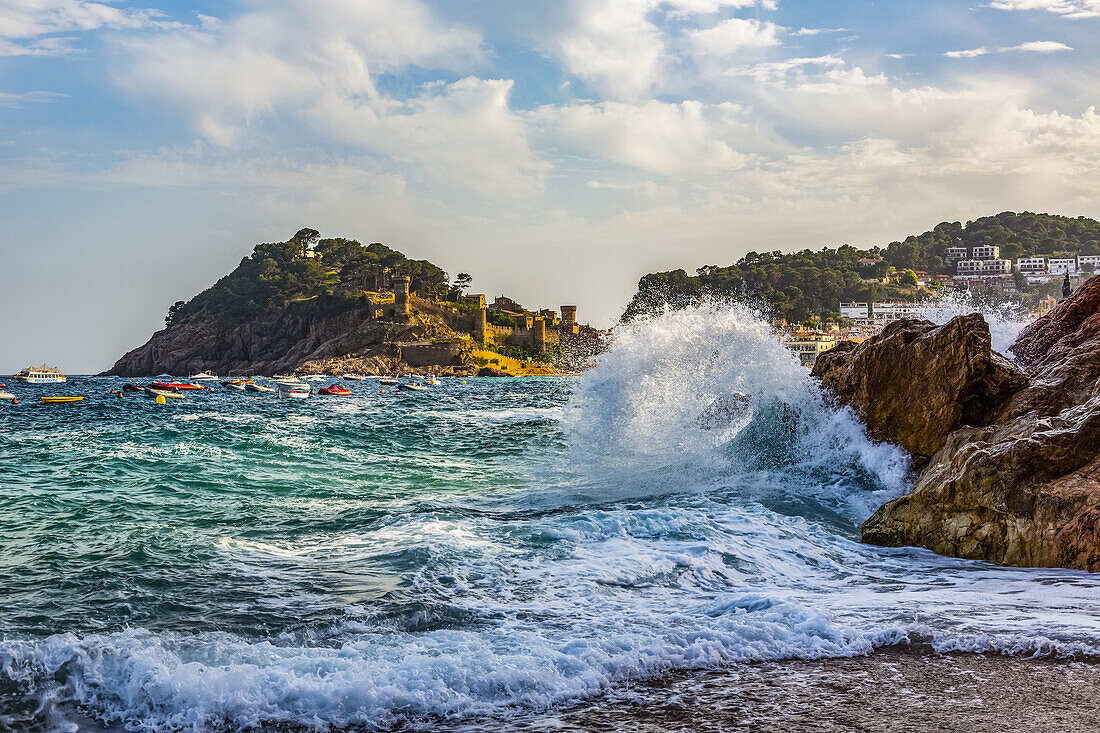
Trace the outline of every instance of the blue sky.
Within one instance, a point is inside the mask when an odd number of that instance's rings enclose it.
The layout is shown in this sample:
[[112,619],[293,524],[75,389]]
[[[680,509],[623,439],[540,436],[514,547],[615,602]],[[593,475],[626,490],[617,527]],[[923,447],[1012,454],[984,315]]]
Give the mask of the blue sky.
[[1100,216],[1100,47],[1100,0],[979,0],[975,2],[877,2],[762,0],[449,0],[288,0],[225,2],[84,2],[80,0],[0,0],[0,371],[46,361],[73,373],[102,370],[161,326],[168,305],[208,286],[261,241],[283,240],[302,227],[389,245],[474,276],[474,290],[514,295],[530,307],[577,303],[583,319],[605,327],[618,317],[642,274],[660,269],[730,263],[748,250],[879,244],[948,221],[1022,209]]

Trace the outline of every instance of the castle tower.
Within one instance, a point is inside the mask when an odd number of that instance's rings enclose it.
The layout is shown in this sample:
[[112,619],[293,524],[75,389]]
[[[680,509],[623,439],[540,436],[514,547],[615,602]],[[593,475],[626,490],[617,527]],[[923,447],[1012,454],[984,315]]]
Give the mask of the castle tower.
[[573,334],[577,333],[576,314],[577,310],[577,306],[567,305],[560,306],[561,314],[561,332],[566,333]]
[[546,334],[545,321],[542,316],[534,316],[531,329],[532,337],[532,345],[541,353],[546,353]]
[[410,313],[408,300],[410,279],[408,276],[401,276],[394,279],[394,286],[393,290],[395,299],[393,312],[395,317],[400,317],[407,318]]
[[487,336],[488,327],[487,326],[487,309],[483,304],[480,309],[472,314],[473,318],[473,324],[471,330],[471,334],[474,340],[484,344],[488,341]]

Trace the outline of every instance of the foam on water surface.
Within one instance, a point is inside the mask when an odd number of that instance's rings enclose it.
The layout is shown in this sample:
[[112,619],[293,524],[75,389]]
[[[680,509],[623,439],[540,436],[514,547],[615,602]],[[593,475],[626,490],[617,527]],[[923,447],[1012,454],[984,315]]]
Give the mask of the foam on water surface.
[[[0,701],[13,711],[0,721],[9,728],[88,720],[138,730],[179,730],[285,724],[321,731],[336,726],[424,726],[481,716],[516,717],[608,693],[625,694],[626,683],[750,661],[850,657],[895,644],[1022,655],[1098,655],[1100,578],[1068,571],[1011,569],[858,543],[858,526],[879,504],[906,491],[907,460],[896,448],[871,443],[850,413],[827,408],[806,373],[759,320],[743,309],[712,307],[674,312],[623,331],[597,368],[578,380],[475,380],[432,393],[433,403],[349,397],[351,408],[310,399],[290,404],[214,392],[185,415],[249,415],[245,420],[164,419],[143,401],[121,400],[96,415],[105,425],[32,462],[0,458],[13,480],[1,487],[4,556],[19,559],[19,580],[0,580],[13,612],[0,616]],[[751,399],[752,411],[719,430],[703,428],[697,416],[716,400],[733,392]],[[74,430],[77,424],[47,425],[40,411],[3,412],[5,435]],[[35,449],[17,436],[7,454]]]

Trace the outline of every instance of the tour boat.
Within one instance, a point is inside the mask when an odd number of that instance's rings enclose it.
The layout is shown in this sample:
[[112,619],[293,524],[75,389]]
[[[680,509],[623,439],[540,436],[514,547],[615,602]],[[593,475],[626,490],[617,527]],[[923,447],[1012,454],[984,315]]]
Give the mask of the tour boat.
[[184,399],[185,395],[178,391],[161,389],[151,386],[145,389],[147,396],[154,397],[160,396],[169,399]]
[[44,365],[37,367],[28,367],[13,376],[13,379],[21,380],[27,383],[43,384],[50,383],[64,383],[68,378],[58,369]]
[[177,391],[204,390],[203,386],[185,382],[180,382],[173,380],[166,382],[154,382],[149,385],[152,388],[165,391]]
[[257,392],[273,392],[277,391],[276,388],[262,385],[252,382],[244,384],[244,388],[246,391]]
[[349,396],[353,394],[351,390],[345,388],[335,384],[333,384],[329,387],[320,389],[318,393],[322,395],[343,396]]
[[202,372],[188,377],[189,380],[194,381],[218,381],[218,377],[210,374],[206,372]]
[[42,396],[41,399],[44,404],[56,404],[73,403],[82,401],[85,398],[82,396]]

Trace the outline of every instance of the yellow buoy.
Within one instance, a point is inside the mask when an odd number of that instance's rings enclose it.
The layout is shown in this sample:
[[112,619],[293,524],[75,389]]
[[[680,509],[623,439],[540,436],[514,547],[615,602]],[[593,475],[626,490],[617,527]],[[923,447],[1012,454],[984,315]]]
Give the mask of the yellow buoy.
[[155,399],[155,403],[159,405],[164,405],[166,404],[166,400],[164,396],[162,395],[157,395]]

